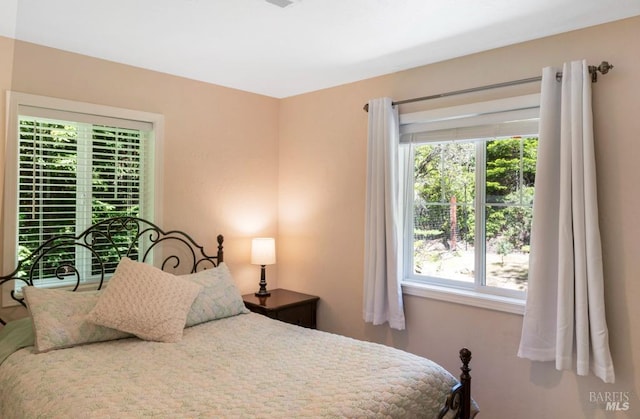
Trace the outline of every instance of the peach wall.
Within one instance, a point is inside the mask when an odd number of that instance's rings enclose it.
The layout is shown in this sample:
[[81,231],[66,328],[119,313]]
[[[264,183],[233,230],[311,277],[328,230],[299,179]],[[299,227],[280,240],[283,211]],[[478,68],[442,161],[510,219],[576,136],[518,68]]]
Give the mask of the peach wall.
[[[279,286],[320,295],[318,324],[320,329],[392,345],[433,359],[458,374],[457,349],[466,345],[474,352],[473,379],[475,396],[481,407],[483,418],[565,418],[636,417],[640,414],[640,307],[636,302],[640,289],[639,227],[637,211],[640,199],[635,190],[640,183],[638,134],[640,130],[640,55],[632,40],[640,39],[640,17],[503,48],[282,100],[280,115],[279,170]],[[593,377],[577,377],[573,372],[558,372],[548,363],[533,363],[516,357],[522,322],[522,316],[410,296],[406,296],[407,331],[400,332],[364,324],[362,320],[363,240],[366,158],[367,115],[361,108],[369,98],[388,96],[398,100],[540,75],[542,67],[582,58],[596,64],[608,59],[616,68],[593,86],[600,215],[604,257],[606,302],[611,344],[617,375],[616,385],[605,385]],[[534,84],[400,107],[403,112],[535,92],[540,86]],[[610,415],[588,400],[591,391],[627,391],[631,398],[631,411]]]
[[[12,51],[13,41],[0,37],[0,89],[9,90],[158,113],[164,115],[165,121],[163,146],[164,150],[162,196],[162,226],[167,229],[180,229],[188,232],[212,254],[216,251],[216,236],[220,233],[225,235],[226,260],[234,274],[242,291],[247,293],[257,287],[259,268],[248,264],[251,238],[258,235],[275,235],[277,231],[278,121],[279,103],[277,99],[181,78],[18,41]],[[4,69],[4,63],[13,63],[13,74]],[[275,286],[275,265],[270,273]],[[4,129],[1,137],[4,143]]]

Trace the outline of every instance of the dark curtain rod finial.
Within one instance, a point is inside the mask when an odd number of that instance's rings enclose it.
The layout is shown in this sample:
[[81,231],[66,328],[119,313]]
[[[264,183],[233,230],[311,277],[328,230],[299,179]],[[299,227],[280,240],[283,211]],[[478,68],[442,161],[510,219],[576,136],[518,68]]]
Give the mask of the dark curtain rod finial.
[[[539,76],[525,79],[499,83],[490,85],[472,88],[449,92],[428,96],[391,102],[393,105],[397,105],[434,99],[457,95],[505,87],[541,81],[543,77]],[[592,82],[597,82],[597,73],[606,74],[615,67],[606,61],[602,61],[599,66],[588,66],[588,70],[591,75]],[[556,74],[556,78],[559,82],[562,78],[562,73],[560,72]],[[369,109],[368,103],[362,108],[367,113]]]
[[592,77],[592,82],[597,82],[597,73],[599,72],[604,75],[608,73],[609,71],[610,70],[614,68],[614,66],[610,64],[606,61],[602,61],[600,65],[598,66],[588,66],[589,71]]

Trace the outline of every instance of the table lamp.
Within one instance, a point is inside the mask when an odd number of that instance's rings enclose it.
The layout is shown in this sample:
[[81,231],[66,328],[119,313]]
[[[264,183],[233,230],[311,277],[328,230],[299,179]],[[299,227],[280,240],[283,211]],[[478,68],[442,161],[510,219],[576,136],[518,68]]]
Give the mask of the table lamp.
[[251,257],[251,264],[261,265],[261,276],[259,285],[260,285],[259,291],[255,293],[256,296],[263,297],[271,295],[267,290],[267,285],[265,275],[265,269],[266,265],[275,264],[276,262],[275,249],[275,238],[255,238],[252,240]]

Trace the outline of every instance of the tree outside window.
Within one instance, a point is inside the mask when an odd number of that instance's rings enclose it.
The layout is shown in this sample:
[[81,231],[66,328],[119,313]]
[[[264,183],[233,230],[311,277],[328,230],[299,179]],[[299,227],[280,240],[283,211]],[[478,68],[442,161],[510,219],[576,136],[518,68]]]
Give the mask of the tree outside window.
[[470,284],[520,291],[527,291],[528,259],[537,150],[537,137],[510,137],[504,138],[419,144],[414,150],[413,247],[412,275]]

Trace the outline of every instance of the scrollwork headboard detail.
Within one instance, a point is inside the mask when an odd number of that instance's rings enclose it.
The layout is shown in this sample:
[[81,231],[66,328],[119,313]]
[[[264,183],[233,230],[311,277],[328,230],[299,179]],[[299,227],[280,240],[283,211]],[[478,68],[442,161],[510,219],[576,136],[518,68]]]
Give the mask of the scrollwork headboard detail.
[[[213,256],[208,255],[202,246],[196,243],[188,234],[178,230],[165,231],[153,223],[140,218],[127,216],[106,219],[91,226],[77,236],[69,235],[58,235],[47,240],[27,256],[20,259],[13,272],[0,277],[0,286],[12,280],[19,281],[30,287],[40,280],[45,280],[51,283],[56,280],[65,281],[64,285],[76,291],[82,284],[90,284],[92,289],[101,289],[105,281],[115,269],[120,259],[126,257],[157,266],[163,270],[175,273],[192,273],[216,266],[223,261],[223,235],[217,235],[217,254]],[[11,297],[26,307],[24,299],[12,290]]]

